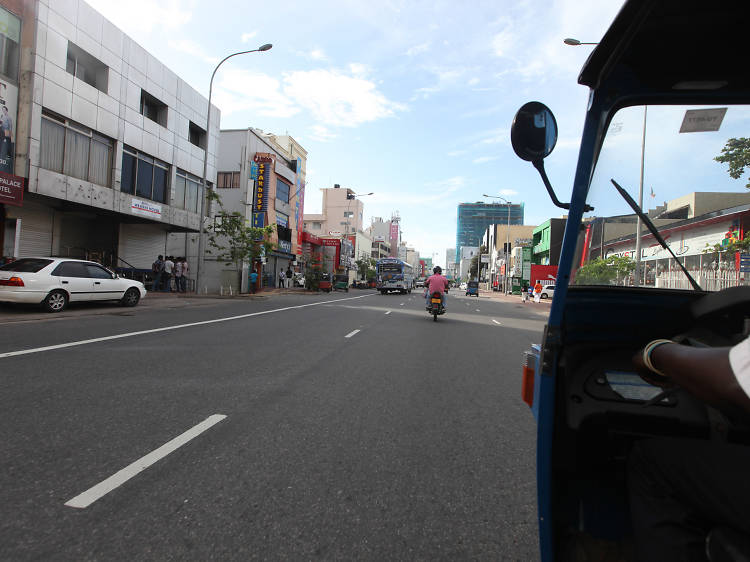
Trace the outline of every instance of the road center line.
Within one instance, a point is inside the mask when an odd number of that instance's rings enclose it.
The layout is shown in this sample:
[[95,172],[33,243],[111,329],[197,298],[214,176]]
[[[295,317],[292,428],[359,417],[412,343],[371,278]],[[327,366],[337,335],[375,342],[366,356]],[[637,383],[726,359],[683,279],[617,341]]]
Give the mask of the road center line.
[[176,450],[227,417],[227,415],[215,414],[210,416],[205,420],[148,454],[142,457],[103,481],[68,501],[65,506],[84,509],[105,495],[123,484],[147,468]]
[[10,352],[0,353],[0,358],[4,358],[53,350],[124,338],[159,332],[175,330],[183,328],[198,326],[235,320],[290,310],[299,309],[307,307],[323,305],[349,300],[365,298],[374,295],[366,295],[299,305],[263,311],[228,317],[171,326],[127,333],[60,344]]
[[391,311],[389,310],[385,312],[385,315],[387,315],[391,314]]
[[359,329],[355,329],[355,330],[346,335],[345,338],[350,338],[360,332],[360,330]]
[[493,322],[498,325],[502,325],[502,324],[494,319],[492,319],[492,323]]
[[400,306],[404,306],[405,303],[401,302],[403,303],[400,303]]

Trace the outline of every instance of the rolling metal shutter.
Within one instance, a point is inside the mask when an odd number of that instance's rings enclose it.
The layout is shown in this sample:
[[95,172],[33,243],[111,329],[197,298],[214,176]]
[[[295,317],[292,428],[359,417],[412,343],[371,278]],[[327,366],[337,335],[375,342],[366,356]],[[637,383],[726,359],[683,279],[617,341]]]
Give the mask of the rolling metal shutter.
[[[118,256],[126,262],[139,269],[150,269],[151,265],[159,254],[164,255],[166,251],[166,232],[163,226],[147,224],[120,224]],[[123,262],[119,262],[119,266],[124,266]]]
[[23,207],[17,210],[16,217],[21,219],[21,227],[19,251],[19,257],[25,257],[38,256],[43,257],[52,255],[54,209],[29,202],[25,202]]

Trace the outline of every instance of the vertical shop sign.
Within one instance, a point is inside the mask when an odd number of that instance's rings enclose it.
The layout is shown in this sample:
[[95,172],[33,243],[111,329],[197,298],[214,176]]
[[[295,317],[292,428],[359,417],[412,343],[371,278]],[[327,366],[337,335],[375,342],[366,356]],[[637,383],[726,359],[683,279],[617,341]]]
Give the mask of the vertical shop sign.
[[17,85],[20,48],[20,34],[21,24],[20,19],[0,7],[0,35],[5,43],[0,64],[0,171],[13,175],[14,169],[15,123],[17,116],[18,89]]
[[300,158],[297,159],[296,186],[296,195],[295,214],[297,234],[297,254],[302,255],[302,250],[303,219],[304,195],[305,185],[302,179],[302,162]]

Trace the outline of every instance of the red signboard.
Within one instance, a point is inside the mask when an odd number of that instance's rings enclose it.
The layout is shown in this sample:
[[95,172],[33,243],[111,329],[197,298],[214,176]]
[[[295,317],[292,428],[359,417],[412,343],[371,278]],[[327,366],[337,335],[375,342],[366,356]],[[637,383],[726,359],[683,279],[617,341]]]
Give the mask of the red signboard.
[[0,203],[15,206],[22,206],[24,186],[25,178],[13,175],[0,171]]

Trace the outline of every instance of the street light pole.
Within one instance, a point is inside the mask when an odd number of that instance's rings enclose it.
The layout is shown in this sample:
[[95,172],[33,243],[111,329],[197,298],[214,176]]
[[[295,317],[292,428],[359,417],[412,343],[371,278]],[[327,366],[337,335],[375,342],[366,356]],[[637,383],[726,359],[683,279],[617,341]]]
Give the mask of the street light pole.
[[204,156],[202,180],[202,189],[199,221],[200,219],[200,228],[198,248],[198,260],[196,272],[196,293],[200,292],[201,281],[204,274],[204,244],[205,226],[204,219],[206,195],[207,191],[207,170],[208,152],[210,140],[211,103],[212,97],[213,81],[216,73],[221,65],[230,58],[247,53],[267,51],[272,48],[272,44],[264,44],[258,48],[234,53],[227,56],[218,63],[213,71],[210,81],[207,112],[206,131],[206,145],[204,149]]

